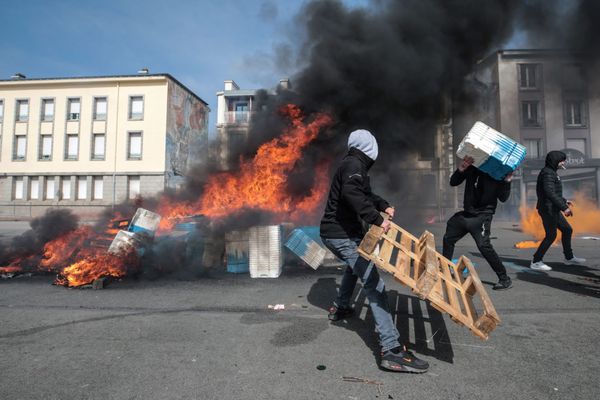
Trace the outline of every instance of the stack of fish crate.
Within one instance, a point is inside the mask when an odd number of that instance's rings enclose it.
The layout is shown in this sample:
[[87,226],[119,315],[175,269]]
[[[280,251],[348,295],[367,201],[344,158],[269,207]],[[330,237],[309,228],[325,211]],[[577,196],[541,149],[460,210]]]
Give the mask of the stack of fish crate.
[[312,268],[316,270],[323,262],[326,256],[327,250],[314,240],[303,229],[299,228],[292,231],[285,244],[285,247],[300,258]]
[[225,235],[225,246],[226,256],[227,272],[234,273],[249,273],[249,230],[241,230],[239,231],[234,231],[230,232]]
[[266,226],[256,226],[249,229],[249,270],[251,278],[276,278],[281,275],[283,264],[283,259],[282,242],[283,230],[281,225],[270,225]]
[[480,121],[477,121],[470,130],[460,144],[457,150],[457,156],[462,159],[467,156],[474,158],[473,165],[493,178],[497,180],[502,180],[509,173],[513,172],[523,160],[526,154],[526,148],[522,145],[518,143]]

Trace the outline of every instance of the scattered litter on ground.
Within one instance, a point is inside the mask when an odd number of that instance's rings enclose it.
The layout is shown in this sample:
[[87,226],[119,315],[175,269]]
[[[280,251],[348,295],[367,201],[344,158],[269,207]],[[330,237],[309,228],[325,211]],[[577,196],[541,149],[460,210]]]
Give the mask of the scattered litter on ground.
[[[379,395],[383,395],[382,387],[383,383],[383,382],[372,380],[362,378],[345,376],[341,378],[346,382],[362,383],[374,385],[376,385],[377,389]],[[387,398],[392,398],[391,396]]]
[[269,310],[270,309],[277,310],[283,310],[285,309],[285,305],[283,304],[276,304],[274,305],[268,305]]
[[587,240],[600,240],[600,237],[588,236],[582,236],[584,237],[580,237],[580,239]]
[[321,371],[326,369],[326,366],[324,365],[318,365],[316,368]]
[[343,381],[348,382],[363,383],[377,385],[381,385],[384,383],[382,382],[373,380],[369,380],[364,378],[352,377],[348,376],[344,376],[343,378],[342,376]]

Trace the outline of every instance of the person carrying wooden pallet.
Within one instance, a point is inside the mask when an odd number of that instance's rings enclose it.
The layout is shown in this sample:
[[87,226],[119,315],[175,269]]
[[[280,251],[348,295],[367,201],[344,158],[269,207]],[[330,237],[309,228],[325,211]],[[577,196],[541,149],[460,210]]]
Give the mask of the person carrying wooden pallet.
[[494,290],[501,290],[510,288],[512,283],[501,260],[491,244],[490,237],[492,220],[497,206],[497,201],[506,202],[510,196],[512,173],[508,174],[503,181],[497,181],[474,166],[472,157],[467,156],[462,160],[457,169],[450,178],[450,186],[457,186],[466,180],[464,194],[464,210],[455,214],[448,220],[445,234],[443,240],[443,256],[451,261],[453,255],[456,242],[461,239],[468,233],[470,233],[482,255],[500,279],[493,287]]
[[385,229],[389,229],[389,221],[380,216],[380,211],[384,211],[393,218],[394,210],[388,202],[373,193],[370,186],[368,172],[378,157],[378,146],[375,137],[367,130],[359,129],[351,133],[348,140],[348,152],[341,162],[333,178],[328,199],[320,227],[320,234],[324,245],[347,265],[336,300],[330,309],[328,317],[332,322],[352,316],[354,311],[349,304],[358,279],[360,278],[373,315],[379,336],[382,353],[381,354],[380,367],[390,371],[423,373],[428,370],[429,364],[418,358],[399,343],[399,333],[395,326],[389,307],[388,299],[383,280],[379,276],[377,269],[371,262],[359,256],[358,247],[366,232],[363,222],[380,226]]

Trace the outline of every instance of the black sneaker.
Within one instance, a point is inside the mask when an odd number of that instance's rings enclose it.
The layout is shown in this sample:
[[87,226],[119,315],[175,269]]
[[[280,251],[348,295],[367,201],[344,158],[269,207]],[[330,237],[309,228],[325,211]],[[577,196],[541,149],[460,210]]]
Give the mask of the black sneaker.
[[512,287],[512,282],[510,278],[511,277],[507,277],[503,279],[498,280],[500,281],[494,285],[492,289],[495,290],[501,290],[510,289],[508,288]]
[[416,357],[412,352],[408,351],[405,346],[401,346],[382,353],[381,363],[380,364],[381,368],[391,371],[401,372],[424,373],[428,371],[429,363]]
[[333,305],[329,310],[328,319],[332,321],[337,321],[351,316],[355,313],[353,308],[343,308]]

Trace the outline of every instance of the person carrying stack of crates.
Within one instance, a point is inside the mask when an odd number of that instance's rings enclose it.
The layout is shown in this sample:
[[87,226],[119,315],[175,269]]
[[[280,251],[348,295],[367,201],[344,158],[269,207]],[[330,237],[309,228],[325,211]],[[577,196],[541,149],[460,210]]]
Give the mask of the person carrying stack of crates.
[[512,282],[501,260],[492,245],[490,239],[492,219],[495,213],[498,201],[504,202],[509,199],[513,172],[524,158],[526,151],[524,147],[481,122],[476,122],[459,146],[457,154],[462,160],[458,168],[450,178],[450,186],[457,186],[465,182],[464,199],[464,210],[453,215],[448,221],[443,241],[443,255],[451,261],[456,242],[470,233],[482,255],[497,275],[499,280],[493,287],[494,290],[503,290],[512,287]]
[[497,201],[505,202],[510,197],[512,174],[508,174],[503,181],[498,181],[492,178],[472,165],[475,160],[468,156],[463,159],[458,168],[450,178],[450,186],[457,186],[466,181],[464,193],[464,210],[455,214],[448,220],[445,234],[443,238],[443,255],[451,261],[456,243],[468,233],[472,236],[480,252],[500,279],[493,287],[494,290],[508,289],[512,286],[512,282],[503,264],[491,243],[490,237],[492,220],[497,206]]

